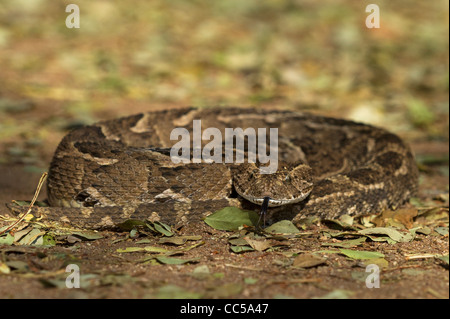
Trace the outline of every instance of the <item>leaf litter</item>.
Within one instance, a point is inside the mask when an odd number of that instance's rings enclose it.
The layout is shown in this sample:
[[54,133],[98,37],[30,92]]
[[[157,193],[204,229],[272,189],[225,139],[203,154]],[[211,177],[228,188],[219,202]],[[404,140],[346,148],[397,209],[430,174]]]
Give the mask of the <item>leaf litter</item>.
[[[261,231],[257,231],[254,227],[257,220],[257,215],[234,208],[205,219],[205,223],[217,230],[231,232],[227,237],[230,250],[235,253],[244,254],[251,252],[268,253],[284,253],[288,258],[285,262],[273,263],[287,269],[305,269],[317,267],[327,267],[330,254],[336,254],[364,264],[376,264],[385,269],[389,269],[389,261],[382,252],[354,249],[368,242],[385,242],[392,245],[414,241],[417,234],[448,237],[448,209],[418,209],[418,214],[403,212],[403,216],[413,216],[405,218],[394,218],[392,213],[366,219],[366,223],[361,219],[331,220],[325,222],[332,227],[320,230],[326,242],[320,244],[337,250],[322,250],[297,253],[294,244],[315,233],[310,231],[306,232],[300,230],[288,220],[283,220],[273,224]],[[205,243],[199,235],[180,235],[168,225],[158,222],[154,223],[130,220],[122,224],[122,230],[128,232],[128,236],[122,240],[134,240],[137,246],[116,249],[118,254],[137,253],[145,253],[144,257],[126,261],[150,265],[182,266],[201,262],[201,257],[179,257]],[[26,218],[21,221],[21,226],[0,236],[0,244],[15,245],[55,246],[65,242],[72,244],[79,241],[93,241],[104,238],[100,232],[67,228],[46,224],[41,220]],[[258,279],[251,278],[242,282],[223,285],[202,293],[192,292],[176,286],[169,289],[162,286],[158,295],[205,297],[228,297],[240,293],[246,286],[255,284]],[[87,274],[83,279],[84,287],[127,283],[136,279],[118,274],[100,277],[94,274]],[[24,262],[11,260],[6,262],[0,262],[0,273],[7,275],[14,273],[26,273],[30,271]],[[36,274],[43,285],[60,288],[64,286],[61,270],[46,274]],[[223,274],[200,271],[191,273],[196,279],[209,281],[223,278]],[[429,255],[404,256],[409,260],[423,258],[432,258],[444,265],[448,265],[448,254],[446,255]],[[284,280],[285,283],[315,282],[317,278]],[[365,274],[354,271],[355,281]],[[422,226],[416,220],[426,221],[426,226]],[[165,247],[147,245],[154,242]],[[326,298],[335,297],[331,292]],[[29,205],[27,201],[21,205]]]
[[[418,233],[428,235],[432,231],[427,227],[417,226],[413,228],[415,218],[420,215],[416,209],[409,208],[397,211],[389,211],[366,220],[359,224],[355,224],[355,219],[345,217],[338,220],[328,220],[324,222],[331,227],[322,231],[326,238],[334,239],[332,242],[323,242],[322,246],[334,247],[338,250],[324,250],[316,252],[296,254],[288,265],[294,268],[308,268],[326,264],[327,258],[320,256],[321,253],[342,255],[350,259],[365,261],[376,264],[384,268],[388,267],[389,263],[382,252],[352,249],[364,245],[367,241],[380,242],[385,242],[392,245],[413,241]],[[232,210],[233,217],[221,213],[216,219],[220,219],[220,224],[217,229],[223,229],[222,224],[233,224],[233,227],[227,227],[226,231],[240,229],[229,236],[230,249],[235,253],[274,251],[278,248],[289,249],[292,241],[301,238],[301,232],[291,222],[286,220],[280,221],[268,227],[262,232],[253,232],[251,228],[243,227],[242,221],[246,219],[247,214],[236,208]],[[434,231],[448,237],[448,227],[436,227]],[[281,239],[282,244],[277,246],[270,235],[277,232],[277,240]],[[427,211],[421,215],[441,214],[441,210],[434,209],[433,211]],[[214,228],[219,224],[207,223]],[[442,221],[441,215],[436,220]],[[389,225],[383,227],[374,225]],[[443,261],[447,260],[444,255]],[[285,264],[281,261],[280,265]]]
[[[263,230],[256,230],[255,226],[259,216],[255,212],[244,211],[234,207],[221,210],[205,218],[205,223],[216,230],[232,232],[228,237],[229,248],[233,253],[244,254],[250,252],[285,252],[289,259],[284,262],[275,260],[274,264],[291,269],[304,269],[327,265],[330,254],[342,255],[352,260],[375,264],[386,269],[390,265],[384,254],[379,252],[353,249],[364,244],[368,241],[383,242],[393,245],[413,241],[418,233],[428,235],[432,232],[443,237],[448,237],[448,209],[408,209],[398,213],[390,211],[381,215],[357,220],[344,216],[337,220],[328,220],[323,223],[330,227],[321,231],[325,238],[333,240],[320,244],[326,247],[333,247],[338,249],[296,253],[295,249],[289,252],[295,242],[315,233],[300,231],[291,221],[282,220],[269,226]],[[133,220],[129,220],[119,225],[122,231],[128,232],[128,236],[114,242],[130,239],[140,246],[132,246],[116,249],[118,254],[137,253],[145,253],[144,257],[127,261],[152,265],[186,265],[200,262],[201,257],[176,257],[205,244],[200,235],[190,235],[178,236],[176,231],[165,223]],[[21,226],[0,236],[0,244],[13,245],[55,246],[65,242],[71,244],[81,241],[91,241],[103,238],[100,232],[68,228],[46,223],[30,216],[21,220]],[[0,273],[7,274],[18,271],[27,272],[26,264],[16,261],[0,262]],[[243,290],[242,283],[221,289],[213,289],[203,296],[229,296]],[[62,287],[63,283],[58,278],[59,274],[55,273],[55,278],[37,275],[45,286]],[[448,255],[416,256],[405,257],[408,258],[434,258],[448,265]],[[157,244],[175,246],[175,250],[164,247],[144,245],[154,242],[154,236],[159,237]],[[87,285],[104,285],[105,281],[99,282],[94,275]],[[220,278],[209,274],[192,274],[198,278]],[[427,226],[417,226],[416,218],[426,221]],[[17,201],[16,204],[24,206],[31,203]],[[119,274],[113,281],[122,282]],[[194,244],[186,246],[191,240]],[[243,283],[249,286],[249,280]],[[36,205],[46,205],[41,202]]]

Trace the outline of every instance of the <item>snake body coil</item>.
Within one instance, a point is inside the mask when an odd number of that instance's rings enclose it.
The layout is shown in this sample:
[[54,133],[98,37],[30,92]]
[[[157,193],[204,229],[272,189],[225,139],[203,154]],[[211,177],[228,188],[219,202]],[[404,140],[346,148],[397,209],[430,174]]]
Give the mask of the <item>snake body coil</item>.
[[[213,211],[229,205],[259,209],[245,198],[256,203],[268,194],[279,202],[273,202],[273,214],[287,216],[297,221],[302,217],[314,215],[324,218],[336,218],[343,214],[359,215],[379,212],[387,208],[400,205],[416,192],[418,172],[412,154],[399,137],[383,129],[344,120],[288,111],[233,108],[186,108],[145,113],[98,123],[71,131],[59,144],[50,166],[48,182],[48,199],[51,207],[35,207],[36,212],[55,219],[88,228],[108,227],[131,218],[157,220],[173,224],[197,221]],[[224,136],[224,128],[278,128],[278,171],[273,174],[258,174],[258,164],[192,163],[173,163],[168,152],[175,142],[169,138],[173,128],[185,128],[192,133],[193,120],[201,120],[204,128],[218,128]]]

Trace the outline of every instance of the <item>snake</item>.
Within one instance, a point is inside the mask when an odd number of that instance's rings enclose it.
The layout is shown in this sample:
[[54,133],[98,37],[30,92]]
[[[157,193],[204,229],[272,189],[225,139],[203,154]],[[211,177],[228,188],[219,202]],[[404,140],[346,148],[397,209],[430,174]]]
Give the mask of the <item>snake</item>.
[[[89,229],[111,228],[129,219],[156,221],[178,226],[201,221],[207,216],[222,208],[231,206],[257,211],[267,211],[270,222],[288,218],[296,225],[304,218],[336,219],[343,215],[362,216],[400,207],[418,190],[418,169],[411,149],[400,137],[382,128],[347,120],[298,111],[260,108],[222,107],[184,107],[142,113],[103,121],[71,130],[59,143],[49,167],[47,185],[48,207],[32,207],[32,214],[55,221]],[[175,147],[185,137],[187,148],[182,159],[180,154],[183,148],[174,151]],[[7,205],[16,215],[24,210],[20,206]],[[173,136],[174,129],[180,129],[189,135]],[[250,153],[257,140],[258,154]],[[269,173],[266,168],[276,164],[276,169]],[[270,162],[266,160],[270,149],[273,153]],[[244,162],[238,155],[239,150],[244,156]],[[197,123],[201,124],[199,136]]]

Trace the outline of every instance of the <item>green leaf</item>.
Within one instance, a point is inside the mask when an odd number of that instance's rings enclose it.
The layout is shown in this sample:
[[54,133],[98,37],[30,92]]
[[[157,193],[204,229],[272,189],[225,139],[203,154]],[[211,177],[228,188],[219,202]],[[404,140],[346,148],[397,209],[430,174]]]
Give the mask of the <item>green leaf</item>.
[[420,211],[420,216],[425,218],[428,221],[439,221],[441,220],[448,221],[449,212],[448,208],[438,207],[434,207],[421,212]]
[[236,207],[226,207],[206,217],[204,221],[210,226],[216,229],[221,230],[225,230],[229,231],[238,230],[242,225],[252,226],[256,225],[259,217],[257,213],[250,211],[242,210]]
[[412,234],[421,233],[419,234],[429,235],[432,231],[429,227],[425,226],[424,227],[420,226],[418,227],[417,227],[409,229],[409,230]]
[[384,258],[375,258],[371,259],[367,259],[362,261],[362,263],[366,266],[370,264],[375,264],[382,268],[386,268],[389,266],[389,262]]
[[250,251],[254,251],[254,249],[252,247],[248,246],[231,246],[230,249],[235,253],[240,253]]
[[176,236],[174,237],[164,237],[159,239],[159,243],[165,244],[182,245],[188,241],[189,240],[194,241],[202,239],[202,236]]
[[186,252],[190,250],[198,247],[206,243],[204,241],[200,241],[198,242],[193,244],[193,245],[185,247],[179,248],[173,251],[170,252],[173,254],[175,254],[181,252]]
[[161,222],[153,222],[152,224],[156,231],[168,237],[173,236],[173,232],[171,231],[171,227],[168,225]]
[[179,265],[189,263],[196,262],[200,259],[199,257],[187,259],[183,259],[179,258],[164,256],[159,256],[155,258],[159,261],[159,262],[164,264]]
[[92,231],[76,231],[78,232],[74,232],[71,234],[77,237],[81,237],[83,239],[90,240],[94,240],[103,238],[103,237],[100,233]]
[[121,253],[140,252],[160,253],[164,253],[168,252],[168,250],[164,248],[152,246],[147,246],[143,247],[127,247],[123,249],[120,248],[116,250],[117,252]]
[[289,234],[297,233],[301,232],[299,230],[291,221],[287,220],[283,220],[273,224],[265,229],[265,231],[270,233]]
[[449,256],[448,254],[440,257],[436,257],[439,259],[443,261],[448,265],[449,263]]
[[117,225],[118,227],[124,231],[130,231],[137,226],[145,226],[147,223],[143,221],[132,219],[131,219],[124,221],[124,222]]
[[414,235],[409,232],[405,233],[404,234],[393,228],[389,227],[375,227],[373,228],[369,228],[358,231],[358,233],[365,235],[386,235],[393,240],[397,242],[409,242],[413,240],[414,239]]
[[[157,253],[161,253],[170,252],[166,249],[161,247],[151,246],[147,246],[143,247],[143,249],[145,252]],[[139,248],[141,248],[140,246]]]
[[442,226],[434,228],[434,231],[443,236],[447,236],[449,233],[449,229],[448,225],[447,227],[440,227]]
[[371,240],[375,242],[386,242],[390,244],[395,244],[398,242],[392,239],[388,236],[373,236],[367,235],[367,237]]
[[345,249],[342,248],[338,250],[346,256],[353,259],[363,259],[361,260],[368,259],[383,258],[384,254],[377,252],[365,251],[361,251]]
[[13,236],[9,233],[7,233],[6,236],[0,237],[0,245],[11,245],[14,241],[14,236]]
[[357,228],[348,223],[350,222],[348,218],[343,218],[343,220],[337,219],[325,219],[321,222],[331,229],[338,230],[357,230]]

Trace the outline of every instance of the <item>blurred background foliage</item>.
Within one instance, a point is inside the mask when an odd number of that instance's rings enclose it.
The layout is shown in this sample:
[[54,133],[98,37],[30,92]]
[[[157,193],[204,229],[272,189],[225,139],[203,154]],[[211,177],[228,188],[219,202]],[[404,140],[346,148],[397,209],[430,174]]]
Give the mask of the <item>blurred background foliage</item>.
[[[128,1],[96,0],[53,1],[49,0],[0,0],[0,163],[21,162],[36,170],[45,169],[60,138],[71,127],[121,115],[148,110],[179,106],[237,105],[296,109],[349,118],[385,127],[400,134],[412,144],[434,142],[446,144],[448,177],[448,50],[448,0],[423,1],[277,0],[266,1],[256,0],[196,1],[176,0],[132,0]],[[367,29],[365,6],[375,2],[380,8],[381,25],[380,29]],[[65,8],[70,2],[79,5],[81,28],[67,29]]]

